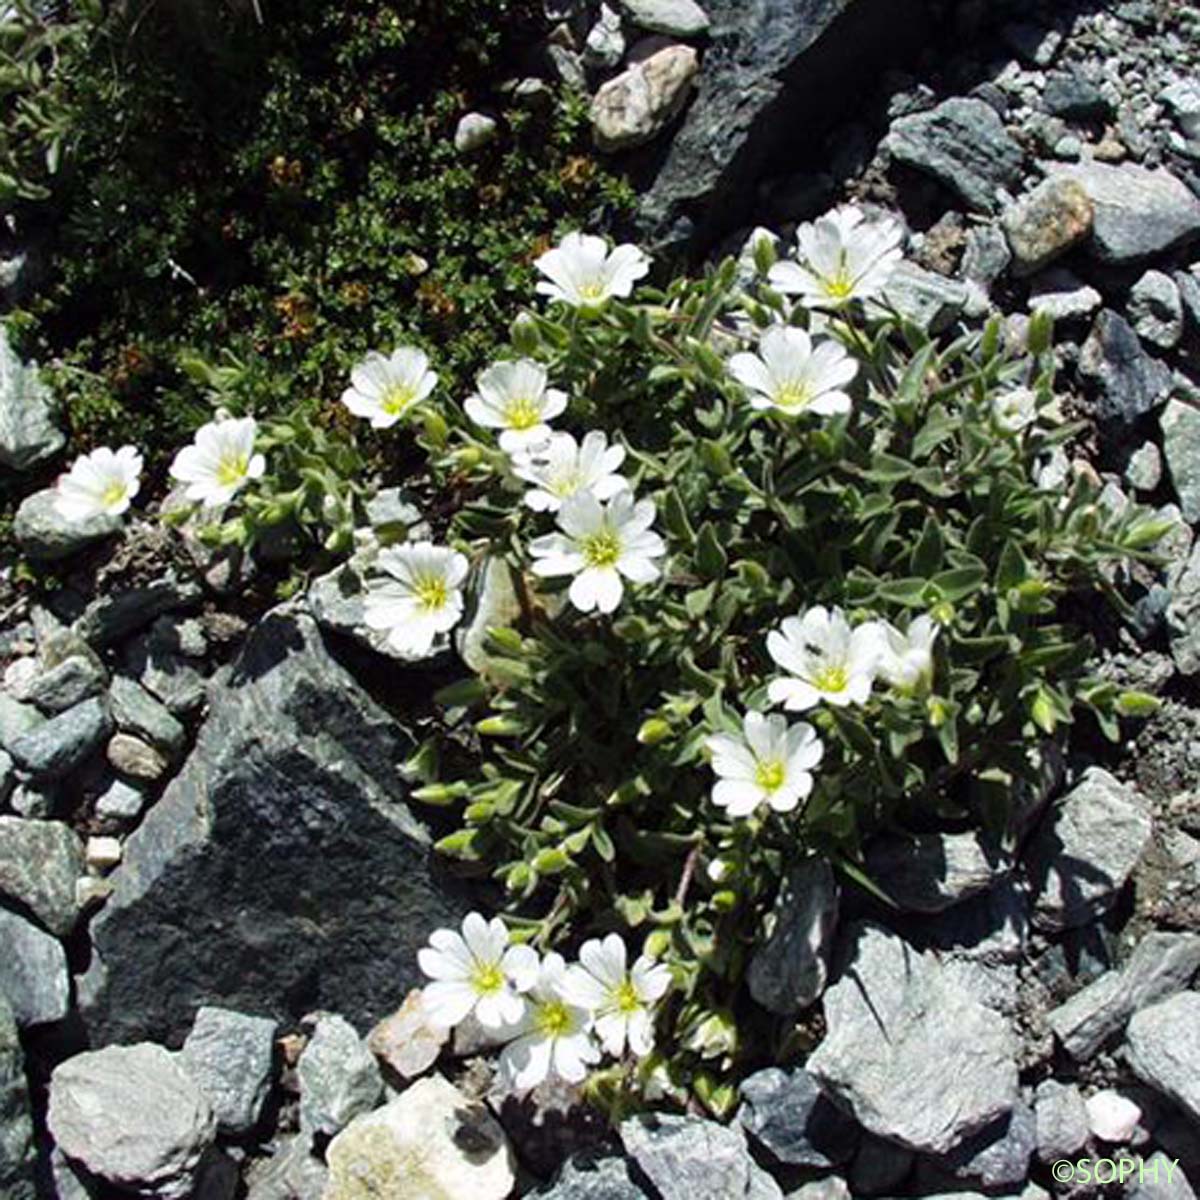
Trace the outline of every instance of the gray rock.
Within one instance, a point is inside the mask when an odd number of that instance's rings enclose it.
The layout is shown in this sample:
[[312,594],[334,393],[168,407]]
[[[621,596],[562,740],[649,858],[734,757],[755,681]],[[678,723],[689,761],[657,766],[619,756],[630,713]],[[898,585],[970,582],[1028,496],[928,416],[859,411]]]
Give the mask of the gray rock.
[[1125,1193],[1129,1200],[1196,1200],[1196,1194],[1183,1170],[1178,1158],[1172,1158],[1159,1149],[1147,1159],[1140,1162],[1137,1174],[1128,1178],[1128,1187]]
[[663,1200],[695,1200],[699,1196],[719,1196],[726,1200],[782,1200],[782,1193],[775,1181],[755,1163],[749,1152],[744,1133],[739,1125],[724,1126],[712,1121],[692,1117],[653,1113],[634,1116],[622,1121],[618,1131],[627,1154],[637,1163]]
[[197,1013],[195,1023],[180,1052],[182,1064],[199,1086],[212,1107],[221,1134],[236,1136],[251,1132],[258,1122],[271,1082],[276,1022],[271,1019],[251,1016],[216,1007],[202,1007]]
[[535,1193],[538,1200],[649,1200],[649,1195],[641,1186],[633,1181],[627,1159],[617,1157],[593,1159],[583,1156],[576,1156],[566,1162],[551,1186]]
[[1038,277],[1032,284],[1029,297],[1029,309],[1031,313],[1045,312],[1057,323],[1087,318],[1098,310],[1104,302],[1100,292],[1068,272],[1060,269],[1054,269]]
[[17,787],[17,779],[16,770],[10,755],[0,748],[0,805],[7,801]]
[[1179,291],[1182,304],[1185,311],[1186,323],[1194,330],[1200,330],[1200,277],[1194,272],[1178,271],[1173,275],[1173,279]]
[[751,1139],[763,1148],[771,1161],[780,1165],[828,1168],[839,1166],[852,1158],[859,1143],[859,1131],[856,1125],[824,1095],[811,1075],[800,1067],[788,1070],[769,1068],[757,1072],[742,1082],[740,1091],[743,1102],[736,1117]]
[[692,83],[699,70],[699,58],[694,48],[680,44],[665,46],[604,84],[593,98],[590,115],[596,145],[600,150],[613,152],[639,146],[655,139],[681,111],[691,93]]
[[935,334],[944,332],[962,315],[970,297],[964,284],[929,271],[913,263],[905,261],[896,267],[883,291],[883,300],[907,320],[927,332]]
[[475,572],[468,585],[469,616],[460,626],[454,636],[456,649],[463,662],[478,674],[485,675],[492,658],[485,646],[488,628],[510,627],[521,617],[522,612],[511,569],[501,556],[490,556]]
[[1053,177],[1044,181],[1004,212],[1001,219],[1013,255],[1015,271],[1018,276],[1034,274],[1087,239],[1093,228],[1093,206],[1088,194],[1076,180]]
[[45,718],[31,705],[23,704],[0,690],[0,744],[7,750],[14,741],[45,723]]
[[[1138,491],[1151,492],[1157,488],[1162,480],[1163,460],[1162,454],[1155,443],[1147,441],[1130,456],[1125,473],[1125,478],[1129,485]],[[1168,402],[1169,409],[1173,402]]]
[[1172,657],[1180,674],[1193,675],[1200,671],[1200,543],[1196,544],[1188,557],[1173,563],[1168,572],[1169,603],[1167,607],[1167,619]]
[[348,1125],[356,1116],[371,1111],[383,1095],[383,1082],[375,1058],[350,1024],[335,1014],[319,1014],[312,1036],[299,1061],[297,1075],[300,1087],[300,1120],[302,1133],[335,1135]]
[[14,913],[0,908],[0,993],[7,997],[19,1026],[23,1028],[62,1020],[68,1012],[70,985],[65,954],[59,941]]
[[817,855],[805,859],[787,875],[776,900],[767,939],[754,954],[748,973],[748,986],[755,1000],[770,1011],[782,1015],[794,1015],[813,1003],[823,992],[827,980],[829,948],[837,920],[840,889],[827,860]]
[[866,855],[867,874],[902,910],[923,913],[937,913],[988,890],[1013,870],[1010,856],[979,834],[929,834],[905,837],[887,835],[876,838],[868,845]]
[[454,140],[455,149],[462,154],[474,153],[494,140],[497,136],[498,126],[494,119],[484,114],[473,112],[464,115],[457,125]]
[[141,738],[168,758],[173,758],[181,752],[186,742],[186,729],[165,706],[137,682],[123,676],[115,676],[108,691],[112,715],[118,730]]
[[90,1173],[122,1189],[151,1194],[164,1200],[184,1200],[192,1194],[196,1171],[215,1137],[216,1123],[209,1104],[197,1086],[168,1051],[157,1045],[143,1043],[129,1046],[109,1046],[101,1050],[80,1054],[60,1064],[51,1075],[47,1126],[66,1157],[83,1165]]
[[100,699],[92,698],[48,720],[11,741],[6,747],[16,764],[36,781],[61,779],[81,765],[97,749],[111,731],[112,721],[106,706]]
[[1,989],[0,992],[0,1193],[8,1200],[35,1200],[34,1171],[35,1155],[32,1124],[24,1064],[24,1057],[13,1012]]
[[1200,201],[1180,180],[1165,169],[1153,170],[1130,164],[1115,166],[1097,162],[1075,164],[1044,163],[1048,173],[1074,179],[1083,186],[1095,207],[1091,250],[1102,263],[1131,264],[1166,253],[1200,235]]
[[1081,352],[1078,370],[1080,377],[1093,386],[1096,415],[1103,419],[1116,418],[1129,424],[1166,401],[1172,386],[1171,370],[1145,353],[1135,332],[1124,319],[1110,310],[1104,310],[1099,315]]
[[74,631],[93,647],[102,648],[117,642],[147,625],[163,614],[196,605],[203,596],[203,587],[197,579],[180,576],[172,567],[159,578],[143,586],[121,587],[103,591],[89,605],[75,623]]
[[961,271],[964,278],[989,289],[1001,278],[1012,262],[1012,254],[1002,230],[994,224],[975,226],[968,230],[966,244],[961,264]]
[[19,472],[27,471],[57,454],[66,443],[66,436],[57,423],[51,390],[39,379],[36,363],[23,364],[10,345],[7,327],[0,321],[0,465]]
[[96,800],[94,811],[97,817],[107,820],[130,821],[136,820],[145,806],[146,798],[143,792],[126,781],[115,777]]
[[838,1176],[828,1176],[822,1179],[811,1181],[788,1193],[786,1200],[851,1200],[851,1193],[846,1182]]
[[947,959],[997,964],[1018,962],[1024,953],[1028,936],[1030,903],[1028,890],[1018,878],[1006,877],[982,893],[954,905],[911,928],[910,935],[919,948],[936,950]]
[[1166,104],[1171,111],[1177,125],[1183,135],[1191,139],[1200,139],[1200,85],[1193,79],[1185,79],[1166,87],[1159,96],[1160,101]]
[[422,989],[414,989],[408,995],[399,1009],[375,1026],[368,1036],[368,1046],[374,1055],[401,1078],[412,1079],[424,1074],[436,1061],[449,1038],[449,1031],[442,1027],[431,1025],[425,1010]]
[[1038,1086],[1035,1096],[1037,1151],[1040,1161],[1049,1166],[1061,1158],[1070,1158],[1085,1146],[1090,1132],[1085,1104],[1077,1087],[1072,1084],[1065,1084],[1053,1079],[1046,1079]]
[[1144,937],[1121,970],[1107,972],[1050,1013],[1046,1020],[1068,1053],[1077,1061],[1089,1063],[1106,1041],[1121,1030],[1134,1012],[1186,988],[1200,969],[1200,934],[1153,932]]
[[66,824],[54,821],[31,821],[9,816],[0,816],[0,894],[21,904],[52,933],[65,938],[73,929],[78,913],[75,895],[76,880],[84,871],[83,849],[78,837]]
[[849,1173],[849,1180],[854,1196],[875,1196],[893,1194],[898,1190],[911,1170],[915,1157],[911,1151],[865,1133]]
[[33,704],[44,713],[57,714],[103,692],[108,682],[108,673],[100,662],[91,655],[73,655],[37,674],[24,691],[23,699]]
[[1036,1145],[1036,1123],[1033,1108],[1019,1102],[1008,1115],[966,1140],[938,1162],[939,1167],[957,1178],[977,1181],[983,1188],[992,1189],[1022,1183],[1026,1180]]
[[1056,72],[1048,74],[1042,96],[1043,104],[1048,114],[1069,121],[1090,121],[1103,120],[1111,114],[1111,106],[1098,87],[1088,79],[1076,73]]
[[1100,768],[1092,767],[1054,810],[1051,819],[1043,822],[1026,850],[1027,868],[1035,896],[1034,924],[1043,931],[1056,932],[1085,924],[1109,909],[1150,840],[1154,826],[1146,800],[1136,789],[1124,784]]
[[164,778],[171,764],[165,755],[145,741],[127,733],[116,733],[108,743],[107,752],[108,763],[118,772],[134,779],[149,783],[153,783]]
[[121,517],[101,515],[81,520],[69,521],[58,513],[56,506],[56,492],[52,487],[30,494],[17,509],[12,528],[13,537],[23,553],[32,559],[50,561],[66,558],[97,542],[116,534],[121,529]]
[[1200,413],[1192,405],[1177,399],[1171,399],[1163,411],[1160,421],[1163,434],[1163,449],[1171,479],[1179,498],[1181,511],[1185,520],[1192,525],[1200,520]]
[[861,924],[852,931],[840,979],[824,994],[828,1034],[806,1064],[828,1094],[850,1109],[859,1123],[872,1133],[912,1149],[944,1155],[966,1139],[1003,1120],[1018,1103],[1016,1043],[1006,1020],[953,982],[934,957],[917,952],[875,925]]
[[626,51],[626,40],[623,30],[620,13],[602,2],[598,17],[588,33],[583,53],[584,62],[589,68],[601,70],[613,69],[619,65]]
[[645,31],[681,38],[695,37],[707,33],[710,25],[709,17],[702,7],[693,0],[616,0],[632,24]]
[[130,642],[124,647],[124,668],[177,717],[193,714],[202,706],[206,697],[207,683],[193,656],[183,652],[180,643],[179,626],[168,617],[160,617],[146,636]]
[[1200,992],[1182,992],[1137,1012],[1128,1023],[1126,1057],[1135,1074],[1150,1086],[1171,1099],[1195,1122],[1200,1122],[1200,1039],[1196,1036],[1200,1025]]
[[1020,146],[1012,140],[996,111],[983,100],[956,97],[945,101],[932,110],[895,120],[883,144],[895,159],[931,175],[952,190],[973,210],[988,213],[996,211],[998,190],[1019,187],[1024,169],[1024,155]]
[[305,1134],[278,1139],[272,1158],[254,1160],[246,1169],[247,1200],[323,1200],[329,1173],[323,1161],[314,1151],[311,1138]]
[[1128,312],[1130,321],[1139,338],[1162,349],[1173,349],[1183,337],[1184,319],[1182,300],[1179,289],[1170,275],[1158,270],[1152,270],[1145,273],[1135,284],[1130,293]]
[[405,805],[406,787],[395,770],[414,747],[398,718],[380,708],[329,654],[312,619],[281,609],[261,620],[223,684],[212,689],[210,714],[187,763],[127,842],[111,900],[90,926],[100,965],[90,973],[85,1016],[94,1035],[105,1040],[184,1037],[197,1008],[206,1003],[293,1020],[315,1005],[340,1011],[364,1030],[393,1009],[395,998],[420,982],[415,956],[433,928],[457,925],[470,901],[432,870],[428,833]]

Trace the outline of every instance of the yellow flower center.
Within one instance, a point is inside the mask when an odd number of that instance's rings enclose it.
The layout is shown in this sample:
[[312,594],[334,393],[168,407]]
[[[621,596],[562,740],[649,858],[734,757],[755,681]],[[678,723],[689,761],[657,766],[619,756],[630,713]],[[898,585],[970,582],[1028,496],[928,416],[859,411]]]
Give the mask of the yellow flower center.
[[755,782],[764,791],[770,793],[776,791],[784,783],[786,776],[786,765],[779,759],[758,761],[755,774]]
[[494,963],[477,963],[470,977],[471,987],[480,995],[490,995],[500,992],[505,987],[505,976],[500,967]]
[[552,1038],[568,1034],[572,1027],[571,1014],[565,1003],[557,999],[551,999],[540,1004],[535,1017],[536,1028],[544,1035]]
[[807,384],[802,382],[792,381],[784,384],[780,387],[775,396],[775,401],[778,406],[788,409],[800,409],[807,406],[811,398],[811,390]]
[[584,484],[580,472],[573,470],[565,471],[551,480],[548,489],[553,495],[560,499],[566,499],[573,495]]
[[825,290],[831,299],[840,300],[847,300],[853,296],[855,285],[854,281],[843,265],[837,274],[825,280]]
[[413,388],[407,385],[399,384],[390,388],[384,395],[381,402],[381,406],[384,412],[389,415],[401,415],[415,402],[416,394]]
[[541,420],[541,409],[534,400],[528,397],[517,397],[508,401],[504,410],[504,418],[509,428],[514,430],[521,431],[527,430],[539,424]]
[[104,507],[111,507],[117,505],[125,499],[127,494],[126,484],[115,480],[106,486],[100,497],[101,503]]
[[592,280],[580,284],[577,289],[580,296],[587,301],[600,301],[604,299],[606,295],[606,289],[604,283],[598,280]]
[[613,994],[613,1003],[618,1012],[627,1015],[639,1011],[642,1006],[641,1000],[632,982],[627,979],[615,988]]
[[240,453],[231,453],[222,457],[218,464],[216,472],[216,480],[222,486],[230,486],[239,482],[245,477],[248,467],[248,456]]
[[608,529],[582,539],[581,552],[588,566],[596,568],[605,568],[614,566],[620,557],[621,547],[618,538]]
[[413,590],[416,599],[420,606],[430,612],[438,611],[445,607],[448,600],[448,589],[444,579],[437,576],[427,576],[417,581]]
[[812,683],[818,690],[830,693],[839,693],[845,691],[849,682],[849,674],[844,666],[828,666],[817,671],[812,678]]

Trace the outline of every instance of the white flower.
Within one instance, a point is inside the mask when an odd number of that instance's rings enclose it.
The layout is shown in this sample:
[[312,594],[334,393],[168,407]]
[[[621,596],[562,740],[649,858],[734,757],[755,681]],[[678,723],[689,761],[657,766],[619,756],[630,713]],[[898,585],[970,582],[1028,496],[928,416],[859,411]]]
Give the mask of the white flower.
[[543,577],[575,575],[568,596],[579,611],[609,613],[615,610],[623,596],[623,577],[635,583],[651,583],[659,577],[660,569],[655,560],[666,553],[662,539],[649,528],[655,518],[655,506],[649,499],[636,502],[630,492],[622,490],[604,506],[590,491],[579,492],[564,503],[556,517],[562,533],[543,536],[530,543],[534,573]]
[[372,428],[383,429],[391,427],[431,393],[437,384],[438,376],[430,370],[427,355],[419,349],[403,346],[394,350],[389,357],[373,350],[352,370],[350,387],[343,392],[341,402],[353,415],[368,419]]
[[538,977],[538,955],[527,945],[509,945],[509,933],[500,917],[487,922],[479,912],[471,912],[464,920],[461,934],[449,929],[438,929],[429,937],[429,946],[418,951],[419,968],[433,981],[422,990],[424,1009],[431,1025],[449,1029],[473,1013],[482,1025],[493,1030],[518,1023],[525,1013],[526,1004],[521,994],[532,988]]
[[992,415],[996,424],[1003,432],[1013,434],[1019,433],[1037,420],[1037,396],[1030,388],[1020,388],[998,394],[992,398]]
[[939,631],[938,623],[929,615],[921,615],[911,622],[906,632],[902,633],[889,624],[882,625],[884,637],[883,653],[879,663],[879,674],[892,686],[904,692],[911,693],[927,689],[931,683],[934,669],[932,650]]
[[898,222],[888,219],[868,223],[861,209],[849,204],[797,229],[798,262],[780,262],[771,268],[768,281],[777,291],[801,296],[803,302],[814,307],[840,307],[852,301],[878,296],[886,286],[903,256],[901,247],[903,232]]
[[501,1052],[499,1067],[502,1081],[508,1088],[522,1091],[531,1089],[552,1074],[569,1083],[579,1083],[587,1076],[587,1065],[599,1061],[599,1051],[590,1034],[590,1015],[587,1010],[570,999],[566,987],[566,964],[559,954],[551,952],[543,959],[537,979],[528,995],[526,1011],[513,1031],[515,1038]]
[[566,992],[569,998],[591,1012],[596,1033],[607,1053],[618,1058],[623,1055],[627,1043],[635,1056],[644,1057],[653,1048],[653,1007],[671,985],[670,969],[646,956],[640,956],[629,970],[625,942],[613,932],[602,939],[592,939],[582,945],[579,952],[580,964],[567,969]]
[[567,408],[567,396],[562,392],[548,387],[548,374],[541,365],[528,359],[496,363],[481,373],[476,382],[478,392],[467,399],[463,405],[467,414],[477,425],[502,430],[499,439],[500,447],[511,455],[538,447],[550,438],[552,432],[547,422],[562,413]]
[[386,548],[379,553],[376,564],[392,578],[369,583],[365,595],[365,623],[370,629],[388,631],[390,645],[402,653],[417,656],[428,652],[438,634],[446,633],[458,623],[463,613],[462,585],[468,572],[468,560],[459,552],[425,542]]
[[576,308],[599,309],[610,297],[629,297],[636,282],[647,274],[650,268],[649,256],[632,244],[619,245],[610,252],[604,238],[574,232],[567,235],[557,247],[541,255],[534,264],[548,280],[537,283],[536,290],[554,300],[560,300]]
[[565,501],[583,489],[589,491],[599,500],[605,501],[629,485],[617,472],[625,457],[625,448],[619,445],[608,446],[604,432],[592,431],[584,436],[581,446],[570,433],[555,433],[548,443],[514,460],[513,469],[518,477],[536,486],[524,495],[524,504],[536,511],[557,512]]
[[185,492],[186,498],[212,507],[228,503],[248,481],[261,477],[265,469],[265,460],[262,454],[253,453],[258,424],[251,416],[239,419],[225,419],[207,423],[196,432],[193,444],[179,451],[170,469],[171,476],[188,485]]
[[730,373],[750,392],[750,404],[757,409],[775,408],[790,414],[812,412],[822,416],[849,412],[852,400],[843,389],[857,374],[858,365],[835,340],[827,339],[816,346],[807,332],[799,328],[777,325],[768,330],[760,340],[758,354],[738,353],[729,360]]
[[813,707],[823,700],[837,707],[866,703],[883,651],[883,634],[877,623],[867,623],[852,630],[841,611],[815,606],[799,617],[789,618],[768,635],[767,646],[770,657],[790,675],[772,682],[768,693],[772,703],[783,703],[788,710],[803,711]]
[[67,521],[82,521],[101,516],[118,516],[125,513],[139,490],[143,459],[135,447],[126,445],[115,451],[107,447],[101,447],[76,459],[68,472],[60,477],[56,486],[55,509]]
[[713,790],[712,801],[735,817],[748,816],[764,803],[777,812],[790,812],[811,793],[813,786],[812,770],[823,758],[823,747],[813,727],[805,722],[789,725],[785,718],[777,714],[767,715],[749,711],[744,718],[742,735],[716,734],[705,740],[712,757],[712,768],[720,778]]

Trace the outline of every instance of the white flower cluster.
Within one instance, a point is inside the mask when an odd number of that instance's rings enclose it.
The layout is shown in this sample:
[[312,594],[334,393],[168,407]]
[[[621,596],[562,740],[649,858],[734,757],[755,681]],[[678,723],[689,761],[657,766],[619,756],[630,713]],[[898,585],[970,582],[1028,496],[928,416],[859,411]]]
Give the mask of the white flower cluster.
[[418,955],[419,966],[431,982],[423,990],[423,1006],[431,1025],[447,1030],[472,1016],[498,1042],[505,1043],[500,1058],[500,1074],[507,1087],[524,1092],[552,1075],[571,1083],[581,1082],[603,1052],[620,1059],[627,1050],[642,1058],[652,1050],[654,1009],[672,984],[668,968],[642,955],[629,966],[625,942],[615,933],[582,944],[578,963],[569,965],[554,951],[542,957],[529,945],[513,945],[503,921],[472,912],[464,919],[461,933],[450,929],[437,929]]

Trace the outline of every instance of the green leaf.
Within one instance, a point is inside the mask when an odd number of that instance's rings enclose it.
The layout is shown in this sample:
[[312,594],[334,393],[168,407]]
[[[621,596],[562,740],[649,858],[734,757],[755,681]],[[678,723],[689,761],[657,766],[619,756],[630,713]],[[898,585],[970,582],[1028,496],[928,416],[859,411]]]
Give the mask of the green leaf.
[[920,537],[913,550],[910,561],[910,569],[914,575],[926,579],[933,575],[942,565],[945,548],[940,521],[932,515],[927,518]]
[[695,560],[698,569],[703,578],[717,580],[723,577],[728,565],[728,556],[717,533],[715,525],[710,521],[705,521],[697,535]]
[[685,506],[676,488],[672,487],[665,492],[662,508],[664,526],[674,536],[690,546],[695,540],[695,533]]

